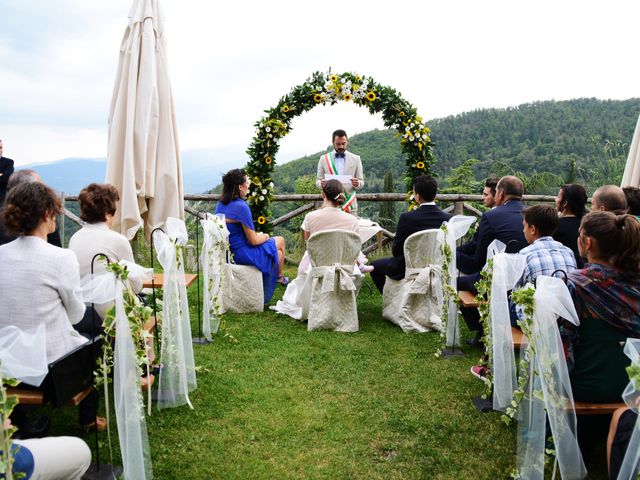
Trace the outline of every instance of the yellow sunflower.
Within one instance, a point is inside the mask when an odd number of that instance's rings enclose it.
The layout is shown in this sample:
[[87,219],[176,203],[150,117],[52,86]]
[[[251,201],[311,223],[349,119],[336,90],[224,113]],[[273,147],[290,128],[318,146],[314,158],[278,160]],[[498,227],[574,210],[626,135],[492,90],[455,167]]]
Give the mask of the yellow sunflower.
[[265,157],[265,163],[267,164],[271,164],[273,160],[272,159],[270,156],[266,156],[268,157]]
[[401,117],[405,116],[405,114],[402,110],[401,112],[400,110],[399,115]]
[[363,79],[362,78],[361,75],[356,75],[355,78],[356,81],[359,82]]
[[343,95],[343,100],[346,101],[350,101],[352,99],[352,95],[347,93],[348,94]]
[[416,163],[416,168],[419,169],[424,169],[425,167],[425,166],[424,162],[421,161]]
[[266,218],[263,216],[259,216],[257,220],[260,225],[262,225],[266,223]]
[[338,78],[338,76],[334,74],[329,77],[332,82],[336,82]]
[[282,110],[284,113],[288,113],[290,111],[290,107],[288,105],[284,105],[282,108]]
[[316,103],[321,103],[324,99],[323,95],[319,94],[314,94],[313,98]]
[[371,101],[375,101],[377,98],[377,97],[374,91],[368,91],[366,95],[367,100],[373,102]]

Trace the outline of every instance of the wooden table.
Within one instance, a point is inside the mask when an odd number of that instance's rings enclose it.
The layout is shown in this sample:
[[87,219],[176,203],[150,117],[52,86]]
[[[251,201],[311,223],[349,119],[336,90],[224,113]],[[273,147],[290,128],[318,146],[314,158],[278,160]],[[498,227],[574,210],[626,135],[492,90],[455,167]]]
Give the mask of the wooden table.
[[[143,283],[143,288],[151,288],[155,285],[156,288],[162,288],[164,283],[164,273],[155,273],[153,279],[153,285],[151,279],[148,280]],[[189,273],[185,273],[185,282],[187,288],[194,283],[193,282],[198,278],[196,274]]]

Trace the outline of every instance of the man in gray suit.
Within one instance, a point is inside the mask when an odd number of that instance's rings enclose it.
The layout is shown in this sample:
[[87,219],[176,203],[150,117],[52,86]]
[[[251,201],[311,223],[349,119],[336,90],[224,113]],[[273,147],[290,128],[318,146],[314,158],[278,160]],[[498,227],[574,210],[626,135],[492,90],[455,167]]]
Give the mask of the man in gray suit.
[[357,202],[355,194],[355,190],[359,190],[363,188],[364,184],[362,164],[359,156],[347,151],[348,142],[347,133],[343,130],[335,130],[332,135],[332,142],[334,150],[325,154],[320,157],[317,169],[317,179],[316,184],[318,188],[322,188],[326,181],[326,175],[345,175],[350,177],[350,183],[343,183],[347,199],[341,208],[345,211],[357,217]]

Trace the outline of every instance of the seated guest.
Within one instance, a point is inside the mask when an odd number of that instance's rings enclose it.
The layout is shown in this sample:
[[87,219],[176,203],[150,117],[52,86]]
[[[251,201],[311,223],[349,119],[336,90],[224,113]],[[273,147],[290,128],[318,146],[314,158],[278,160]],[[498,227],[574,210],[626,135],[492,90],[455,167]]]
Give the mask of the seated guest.
[[[43,183],[42,179],[38,173],[33,170],[27,169],[23,169],[15,172],[11,176],[7,184],[7,192],[19,184],[35,182],[38,183]],[[56,224],[55,231],[47,235],[47,242],[58,247],[62,247],[60,235]],[[0,236],[0,244],[8,243],[16,238],[5,234],[4,236]]]
[[[14,462],[12,466],[14,478],[19,478],[39,480],[80,480],[88,469],[91,461],[91,452],[87,444],[81,438],[64,436],[62,437],[46,437],[12,441],[12,451]],[[7,419],[4,424],[5,428],[11,427],[11,422]],[[16,477],[19,473],[23,477]]]
[[[301,227],[305,241],[313,234],[328,230],[343,230],[358,233],[358,219],[354,216],[343,211],[341,207],[346,200],[343,184],[334,178],[323,183],[322,189],[323,207],[306,215],[302,223]],[[282,299],[278,301],[276,305],[271,307],[272,310],[288,315],[302,321],[306,315],[310,301],[311,291],[307,282],[309,281],[308,275],[311,270],[311,265],[308,253],[304,253],[298,268],[298,276],[288,284]],[[360,265],[361,272],[368,268],[368,272],[373,268]],[[359,259],[363,263],[367,260],[361,252]]]
[[234,256],[235,263],[242,265],[252,265],[259,269],[263,275],[264,300],[266,304],[271,298],[277,282],[286,285],[288,280],[283,274],[283,266],[285,254],[285,243],[284,238],[279,236],[271,238],[267,233],[256,232],[250,209],[245,201],[250,185],[250,181],[244,170],[232,169],[223,176],[223,190],[220,200],[216,205],[215,214],[225,214],[227,226],[230,234],[229,239],[230,249]]
[[561,321],[561,330],[567,359],[574,400],[602,403],[620,402],[622,393],[628,382],[626,368],[631,360],[622,352],[627,338],[640,338],[640,223],[631,215],[615,215],[609,212],[593,212],[583,217],[578,244],[581,253],[587,260],[586,268],[568,273],[568,287],[573,299],[580,322],[578,327]]
[[[83,189],[79,194],[80,218],[87,223],[72,236],[69,242],[69,249],[75,253],[79,263],[80,276],[84,277],[91,273],[92,260],[94,273],[100,273],[105,271],[102,262],[97,259],[93,262],[95,255],[101,253],[106,255],[111,262],[117,262],[123,260],[134,262],[133,252],[127,238],[121,234],[111,230],[112,221],[116,210],[119,194],[113,185],[92,183]],[[96,310],[102,319],[104,318],[106,311],[112,304],[96,305]],[[136,293],[142,289],[142,283],[139,281],[131,286]]]
[[443,222],[447,221],[452,217],[436,206],[435,201],[437,190],[437,181],[429,175],[421,175],[414,180],[413,188],[414,200],[419,206],[415,210],[401,214],[397,224],[395,237],[392,246],[393,257],[378,259],[371,264],[374,268],[371,276],[378,290],[382,293],[387,276],[392,279],[397,280],[403,279],[405,274],[404,243],[409,236],[417,232],[430,229],[440,228]]
[[[0,247],[0,316],[0,327],[15,326],[25,331],[35,330],[38,326],[44,323],[46,331],[46,354],[48,364],[87,342],[72,326],[83,318],[85,306],[79,293],[79,277],[78,262],[73,252],[47,244],[47,235],[56,229],[55,217],[60,214],[61,206],[56,194],[48,187],[40,183],[24,183],[14,187],[8,192],[5,205],[0,214],[0,219],[9,233],[19,237],[15,240]],[[97,396],[95,391],[80,404],[80,421],[83,425],[105,427],[107,422],[102,418],[96,418]]]
[[628,209],[628,213],[635,216],[640,220],[640,188],[628,186],[623,188],[624,193],[627,201]]
[[[486,180],[482,193],[482,202],[484,207],[491,209],[495,207],[496,186],[498,181],[496,178],[491,177]],[[478,230],[477,228],[471,241],[457,248],[457,250],[470,255],[474,253],[477,246]]]
[[[478,227],[478,239],[475,251],[470,254],[456,251],[457,266],[461,272],[467,274],[459,277],[457,281],[457,289],[477,293],[475,284],[480,278],[480,271],[486,262],[488,246],[495,240],[499,240],[506,245],[506,251],[510,253],[518,252],[527,245],[523,231],[522,198],[524,186],[521,180],[514,176],[505,176],[500,179],[496,187],[495,208],[483,214]],[[462,307],[460,311],[469,329],[476,332],[475,338],[468,340],[467,344],[474,346],[479,345],[483,333],[477,308],[466,308]]]
[[[626,406],[618,409],[613,413],[607,440],[607,457],[609,469],[609,479],[618,479],[621,468],[629,447],[630,441],[637,424],[638,414]],[[640,472],[638,469],[640,465],[636,465],[636,471],[632,472],[637,476]]]
[[600,187],[594,192],[592,200],[592,211],[608,211],[618,215],[627,213],[627,202],[625,194],[621,188],[615,185],[607,185]]
[[572,250],[574,254],[578,268],[582,268],[584,262],[580,257],[577,244],[580,223],[583,217],[586,213],[587,193],[583,186],[576,184],[566,184],[561,187],[556,198],[556,208],[560,216],[557,228],[553,235],[553,239],[561,243]]
[[541,275],[550,276],[557,270],[561,270],[566,274],[576,269],[576,261],[573,252],[559,242],[553,240],[552,236],[558,224],[558,217],[555,209],[547,205],[536,205],[523,209],[524,236],[529,244],[518,253],[526,258],[526,262],[523,276],[519,283],[521,285],[528,283],[535,283],[536,278]]

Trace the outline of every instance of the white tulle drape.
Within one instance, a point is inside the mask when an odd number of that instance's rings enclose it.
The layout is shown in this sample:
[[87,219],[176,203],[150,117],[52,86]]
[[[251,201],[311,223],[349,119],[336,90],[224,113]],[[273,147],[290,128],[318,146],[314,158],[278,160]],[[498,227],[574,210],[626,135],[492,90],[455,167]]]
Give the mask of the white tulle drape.
[[7,326],[0,329],[0,367],[3,378],[12,378],[33,386],[39,386],[48,373],[48,368],[46,344],[46,328],[44,322],[32,331],[23,331],[15,326]]
[[221,281],[222,269],[227,249],[229,233],[225,223],[225,215],[212,215],[207,213],[205,219],[201,220],[204,236],[204,241],[200,260],[202,264],[204,285],[203,304],[203,334],[208,340],[212,340],[212,333],[217,333],[219,326],[219,316],[222,307],[221,288]]
[[[89,275],[82,280],[82,294],[85,302],[100,304],[115,301],[115,321],[116,337],[113,357],[114,367],[113,388],[117,427],[125,479],[153,479],[152,467],[140,381],[140,371],[138,367],[136,353],[128,318],[124,308],[123,283],[112,271],[95,275]],[[129,279],[143,279],[152,275],[152,270],[123,260],[119,263],[125,266],[129,272]]]
[[506,293],[513,288],[521,277],[525,266],[525,258],[517,254],[498,253],[492,257],[493,263],[493,268],[491,288],[490,317],[492,344],[492,358],[493,362],[492,369],[494,385],[493,400],[493,409],[504,411],[513,399],[513,392],[516,388],[516,371],[509,311],[509,301]]
[[[569,376],[562,343],[557,323],[558,316],[578,326],[579,320],[569,291],[561,279],[547,276],[538,276],[534,299],[533,334],[533,355],[530,361],[529,383],[528,392],[521,401],[518,416],[518,468],[521,478],[532,480],[542,480],[544,476],[545,436],[546,429],[545,410],[549,421],[555,448],[557,465],[563,480],[582,479],[587,475],[577,440],[576,416],[573,407],[573,398]],[[542,391],[542,397],[535,391]]]
[[[633,430],[623,462],[618,475],[618,480],[626,480],[637,479],[640,475],[640,384],[634,384],[633,379],[627,386],[623,394],[623,399],[628,406],[639,415]],[[628,339],[624,349],[625,354],[631,359],[631,363],[640,367],[640,339]]]
[[157,230],[154,234],[154,243],[157,253],[157,257],[164,270],[164,287],[163,312],[160,357],[161,367],[158,388],[158,408],[168,408],[186,404],[193,408],[188,394],[197,387],[192,342],[188,303],[184,273],[184,263],[182,251],[188,239],[185,223],[180,219],[169,217],[166,222],[167,233]]
[[[449,263],[449,282],[451,287],[455,292],[458,273],[456,262],[456,242],[466,234],[471,226],[476,221],[476,217],[457,215],[449,220],[446,224],[447,231],[445,240],[451,252],[451,259]],[[448,316],[446,326],[446,347],[460,346],[460,330],[458,318],[458,306],[452,295],[448,303]]]

